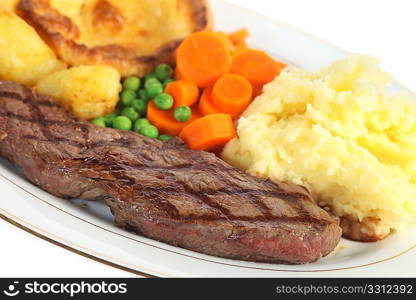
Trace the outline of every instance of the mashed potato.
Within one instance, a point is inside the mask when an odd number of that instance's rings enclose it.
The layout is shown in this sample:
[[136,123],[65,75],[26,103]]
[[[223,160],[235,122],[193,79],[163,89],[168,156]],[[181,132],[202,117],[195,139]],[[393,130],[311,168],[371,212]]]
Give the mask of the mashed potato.
[[231,164],[255,174],[277,180],[287,181],[307,186],[317,195],[318,201],[321,205],[330,207],[336,215],[354,219],[362,224],[371,223],[373,231],[366,234],[382,238],[392,229],[401,229],[413,219],[416,214],[416,101],[403,94],[390,95],[385,89],[391,78],[380,69],[377,59],[366,56],[352,55],[346,59],[339,61],[318,73],[312,73],[301,69],[289,68],[271,83],[266,86],[262,95],[258,97],[246,111],[238,123],[239,138],[229,142],[223,153],[223,158]]

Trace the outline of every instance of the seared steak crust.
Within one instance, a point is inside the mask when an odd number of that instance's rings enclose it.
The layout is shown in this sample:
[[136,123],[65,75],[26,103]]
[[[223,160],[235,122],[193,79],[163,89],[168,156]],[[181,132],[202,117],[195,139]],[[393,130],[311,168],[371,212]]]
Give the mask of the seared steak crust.
[[16,83],[0,81],[0,155],[10,160],[21,168],[30,181],[58,197],[67,198],[77,197],[89,200],[104,199],[113,212],[118,226],[173,245],[208,254],[229,258],[264,262],[305,263],[314,261],[331,252],[337,244],[341,235],[338,220],[316,205],[307,190],[302,187],[256,178],[230,166],[211,153],[190,150],[178,139],[164,142],[144,137],[135,133],[102,128],[77,119],[56,102]]

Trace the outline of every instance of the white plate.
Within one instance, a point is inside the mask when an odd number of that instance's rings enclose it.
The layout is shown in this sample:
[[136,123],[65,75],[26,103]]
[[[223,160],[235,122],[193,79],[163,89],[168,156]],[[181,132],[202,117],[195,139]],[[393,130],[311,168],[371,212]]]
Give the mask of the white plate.
[[[80,200],[68,201],[54,197],[25,180],[18,170],[2,158],[0,162],[0,213],[3,218],[37,235],[78,253],[123,269],[141,274],[168,277],[323,277],[349,276],[353,277],[404,276],[416,276],[416,269],[411,267],[416,257],[416,226],[412,226],[407,230],[391,236],[379,243],[359,243],[346,240],[342,240],[335,252],[313,264],[297,266],[245,262],[218,258],[175,247],[127,232],[116,227],[109,209],[101,203],[88,203]],[[234,30],[244,26],[249,28],[251,34],[250,43],[257,48],[265,50],[277,58],[292,64],[311,70],[317,70],[335,60],[344,57],[347,52],[291,27],[238,7],[217,0],[212,2],[217,28],[226,31]],[[393,89],[403,89],[399,84],[395,83]]]

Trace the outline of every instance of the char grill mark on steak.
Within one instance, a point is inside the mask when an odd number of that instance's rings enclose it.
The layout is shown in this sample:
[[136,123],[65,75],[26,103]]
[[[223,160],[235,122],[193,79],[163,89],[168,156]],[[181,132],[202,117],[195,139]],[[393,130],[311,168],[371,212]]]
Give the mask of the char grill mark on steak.
[[331,252],[338,242],[342,232],[336,219],[314,204],[311,196],[304,188],[283,183],[277,183],[251,176],[230,166],[212,154],[187,149],[178,138],[165,143],[133,133],[100,128],[77,119],[59,104],[18,84],[0,81],[0,154],[20,166],[31,181],[55,195],[63,198],[80,197],[86,199],[105,199],[114,214],[118,226],[139,232],[149,237],[192,250],[230,258],[269,262],[304,263],[313,261]]
[[[65,138],[57,138],[48,130],[48,126],[55,125],[66,126],[68,125],[67,121],[46,120],[43,115],[39,109],[39,105],[40,106],[52,107],[61,109],[62,107],[58,102],[54,102],[49,100],[42,100],[35,103],[30,99],[23,97],[17,93],[0,91],[0,97],[10,98],[19,101],[21,101],[30,107],[30,112],[35,116],[29,117],[22,116],[9,112],[1,112],[0,115],[4,117],[13,118],[22,121],[38,124],[42,131],[43,135],[47,138],[45,141],[56,143],[59,142],[65,142],[75,145],[84,146],[79,143]],[[69,124],[74,124],[79,125],[81,129],[84,134],[84,138],[88,139],[88,128],[82,124],[75,121]],[[26,138],[35,139],[39,139],[34,136],[26,136]],[[71,116],[70,120],[73,119]]]
[[[189,195],[201,200],[207,205],[221,214],[217,219],[238,220],[252,221],[259,220],[268,220],[272,221],[277,219],[270,213],[270,209],[258,199],[262,196],[283,198],[287,200],[298,209],[300,209],[303,213],[302,217],[289,217],[285,218],[286,221],[293,220],[298,221],[302,218],[307,218],[309,222],[318,224],[323,222],[330,223],[326,220],[318,220],[312,217],[305,212],[301,203],[292,201],[293,197],[311,200],[303,194],[288,194],[283,191],[269,191],[259,190],[241,189],[233,187],[229,189],[217,190],[201,192],[197,192],[185,187],[185,192]],[[214,201],[212,201],[206,196],[224,195],[237,195],[245,198],[251,201],[264,215],[253,218],[236,217],[226,209]],[[95,158],[82,161],[82,168],[90,169],[99,164],[104,166],[111,171],[111,174],[119,180],[131,184],[134,188],[141,189],[141,191],[149,193],[149,198],[157,197],[156,193],[173,194],[179,195],[183,192],[173,188],[158,187],[156,188],[141,188],[135,185],[135,181],[124,175],[119,176],[117,172],[125,171],[125,168],[119,168],[116,161],[98,161]],[[156,170],[165,174],[164,177],[171,177],[169,171],[176,170],[186,170],[193,166],[189,164],[177,166],[168,168],[154,167],[147,165],[135,165],[130,163],[124,165],[136,170],[145,171]],[[197,216],[182,218],[177,212],[174,205],[164,203],[164,206],[173,218],[190,220],[202,216]],[[106,181],[105,179],[97,178],[96,180]],[[214,220],[211,216],[206,218]],[[141,148],[135,151],[140,152]]]

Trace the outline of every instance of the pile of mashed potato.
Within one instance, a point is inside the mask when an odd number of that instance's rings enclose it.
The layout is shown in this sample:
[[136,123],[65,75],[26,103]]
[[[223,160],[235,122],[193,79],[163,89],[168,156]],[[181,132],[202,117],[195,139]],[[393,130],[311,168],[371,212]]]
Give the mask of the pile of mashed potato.
[[[401,229],[416,216],[416,101],[404,94],[391,94],[386,90],[391,77],[380,69],[378,60],[370,56],[352,55],[316,73],[294,68],[288,68],[272,82],[266,86],[262,95],[257,98],[245,112],[238,123],[238,138],[229,142],[223,153],[224,160],[253,174],[307,186],[316,196],[320,205],[328,207],[337,215],[348,221],[342,226],[346,235],[355,239],[369,241],[384,238],[392,230]],[[359,232],[349,232],[357,224]]]

